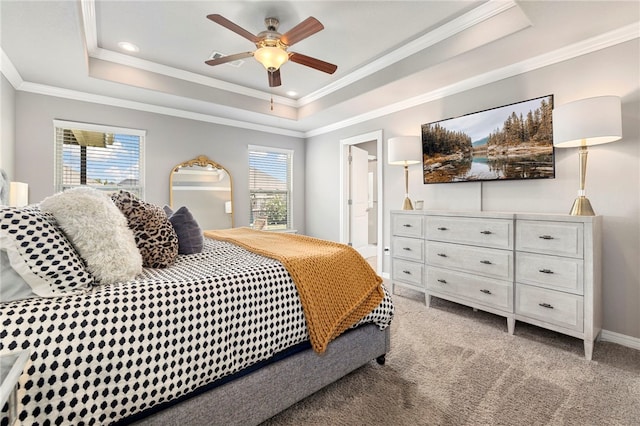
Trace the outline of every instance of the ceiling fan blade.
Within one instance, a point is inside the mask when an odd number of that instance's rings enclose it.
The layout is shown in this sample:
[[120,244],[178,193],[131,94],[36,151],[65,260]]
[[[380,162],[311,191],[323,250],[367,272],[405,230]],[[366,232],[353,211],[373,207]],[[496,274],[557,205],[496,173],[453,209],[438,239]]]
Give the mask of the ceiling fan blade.
[[298,63],[315,69],[329,74],[333,74],[337,70],[337,66],[333,64],[311,57],[298,53],[291,52],[289,58],[290,61]]
[[211,59],[204,62],[207,64],[213,66],[231,62],[248,57],[253,56],[253,52],[245,52],[231,55],[224,56],[215,59]]
[[280,69],[278,69],[272,72],[268,71],[266,72],[268,73],[269,85],[271,87],[276,87],[281,85],[281,78]]
[[324,27],[315,17],[310,17],[291,29],[281,36],[281,41],[288,46],[291,46],[296,43],[324,29]]
[[254,43],[258,42],[259,38],[255,35],[246,30],[229,20],[218,14],[211,14],[206,16],[207,18],[220,25],[236,33]]

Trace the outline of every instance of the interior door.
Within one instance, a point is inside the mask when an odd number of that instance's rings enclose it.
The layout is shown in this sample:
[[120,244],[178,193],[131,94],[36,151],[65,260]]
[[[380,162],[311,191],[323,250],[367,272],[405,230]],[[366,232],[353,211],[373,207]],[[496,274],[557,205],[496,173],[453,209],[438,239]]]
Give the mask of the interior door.
[[349,231],[350,229],[349,241],[353,247],[363,255],[368,245],[368,188],[369,184],[368,163],[368,152],[355,146],[350,145],[349,190],[349,198],[350,202],[349,215]]

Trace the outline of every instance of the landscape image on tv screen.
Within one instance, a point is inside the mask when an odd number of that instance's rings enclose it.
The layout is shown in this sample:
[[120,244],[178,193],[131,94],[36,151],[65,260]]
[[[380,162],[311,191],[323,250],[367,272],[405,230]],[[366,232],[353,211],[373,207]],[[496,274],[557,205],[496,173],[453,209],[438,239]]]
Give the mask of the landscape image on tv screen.
[[554,178],[555,173],[552,122],[553,94],[500,107],[421,125],[423,160],[424,184],[477,181]]

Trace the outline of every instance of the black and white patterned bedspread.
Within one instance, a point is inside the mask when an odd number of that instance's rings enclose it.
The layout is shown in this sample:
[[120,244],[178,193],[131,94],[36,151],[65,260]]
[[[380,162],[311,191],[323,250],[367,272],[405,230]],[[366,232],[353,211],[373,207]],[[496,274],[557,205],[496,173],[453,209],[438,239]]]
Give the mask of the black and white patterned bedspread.
[[[102,286],[90,292],[48,299],[28,299],[0,305],[0,352],[25,349],[32,351],[31,364],[26,375],[21,376],[20,392],[23,408],[19,415],[23,425],[72,424],[108,424],[164,402],[170,401],[273,355],[308,338],[302,307],[294,284],[285,268],[277,261],[254,254],[229,243],[205,239],[205,250],[199,254],[179,256],[175,264],[167,269],[145,269],[140,280]],[[385,289],[384,302],[360,322],[373,322],[384,328],[390,323],[393,313],[391,299]]]

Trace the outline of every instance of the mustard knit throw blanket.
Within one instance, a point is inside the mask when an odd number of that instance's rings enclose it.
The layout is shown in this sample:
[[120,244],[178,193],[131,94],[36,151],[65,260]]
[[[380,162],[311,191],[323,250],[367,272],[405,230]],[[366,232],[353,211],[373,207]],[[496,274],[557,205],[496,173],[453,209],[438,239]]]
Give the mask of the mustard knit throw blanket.
[[313,349],[320,354],[326,350],[328,343],[369,313],[382,301],[384,294],[381,286],[382,280],[359,253],[351,247],[337,243],[300,235],[253,230],[249,228],[235,228],[226,230],[204,231],[206,237],[233,243],[255,253],[280,261],[290,273],[299,293],[308,328]]

